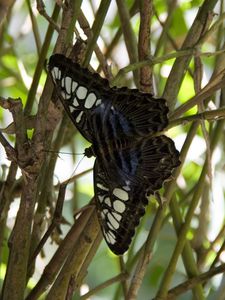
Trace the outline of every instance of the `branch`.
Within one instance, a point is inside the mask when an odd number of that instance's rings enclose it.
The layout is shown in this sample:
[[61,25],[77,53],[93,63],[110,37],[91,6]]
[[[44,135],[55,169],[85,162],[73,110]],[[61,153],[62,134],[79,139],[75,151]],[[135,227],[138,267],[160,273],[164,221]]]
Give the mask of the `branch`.
[[172,113],[170,115],[170,119],[174,119],[178,117],[196,105],[200,103],[204,100],[211,96],[218,90],[224,87],[225,85],[225,69],[224,69],[216,75],[212,77],[212,78],[209,82],[198,94],[193,97],[188,101],[179,107]]
[[99,291],[100,291],[105,288],[117,282],[121,282],[127,279],[128,278],[128,274],[126,273],[122,273],[106,281],[93,289],[87,293],[81,296],[80,299],[80,300],[84,300],[95,294]]
[[217,121],[225,118],[225,108],[221,108],[215,110],[207,111],[193,115],[180,118],[176,119],[172,119],[169,123],[168,128],[167,126],[166,130],[179,125],[185,125],[188,123],[199,120]]
[[210,279],[214,276],[218,274],[223,273],[225,272],[225,264],[223,264],[210,270],[198,276],[194,277],[175,287],[170,290],[169,291],[166,299],[168,300],[173,299],[185,292],[186,292],[190,289],[191,289],[195,286],[200,283],[203,283]]
[[130,72],[148,65],[152,66],[157,64],[161,64],[166,61],[169,60],[176,58],[190,56],[190,55],[196,57],[208,57],[220,55],[220,54],[225,53],[225,49],[216,51],[214,52],[202,52],[198,51],[194,48],[190,49],[184,50],[178,50],[180,51],[170,53],[160,57],[151,57],[146,60],[140,61],[129,65],[125,67],[120,69],[116,76],[114,78],[110,83],[113,86],[117,86],[126,73]]

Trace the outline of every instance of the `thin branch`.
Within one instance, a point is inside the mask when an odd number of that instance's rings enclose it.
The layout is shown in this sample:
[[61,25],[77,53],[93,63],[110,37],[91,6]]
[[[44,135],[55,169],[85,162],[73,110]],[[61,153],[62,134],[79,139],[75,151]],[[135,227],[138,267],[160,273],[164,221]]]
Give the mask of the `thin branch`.
[[[105,51],[105,58],[109,58],[114,48],[116,47],[123,32],[121,27],[119,27],[116,32],[113,39],[111,40],[110,44]],[[131,18],[137,13],[139,2],[139,0],[135,0],[129,11],[129,14]]]
[[[41,50],[40,54],[35,71],[30,89],[28,95],[24,111],[25,116],[26,115],[30,115],[33,105],[37,91],[38,86],[43,69],[46,58],[47,52],[49,48],[54,31],[54,29],[49,24]],[[59,12],[59,8],[56,4],[53,12],[52,15],[52,20],[56,20],[58,18]],[[51,89],[50,90],[48,86],[47,92],[45,89],[42,94],[48,96]],[[39,116],[36,118],[40,121],[44,116],[43,114],[39,120]],[[48,84],[46,83],[45,87]],[[45,101],[47,102],[46,104],[49,102]],[[44,110],[47,111],[47,109]],[[46,92],[45,94],[43,93]]]
[[106,281],[93,289],[87,293],[81,296],[80,299],[80,300],[84,300],[89,298],[90,296],[94,295],[98,292],[107,287],[117,282],[121,282],[127,279],[128,278],[128,274],[126,273],[122,273]]
[[184,144],[180,153],[181,164],[175,171],[173,175],[174,179],[166,185],[164,196],[167,201],[163,205],[159,206],[145,244],[138,260],[138,262],[132,278],[128,293],[128,299],[136,299],[137,294],[140,287],[141,280],[142,280],[146,270],[148,260],[153,250],[153,248],[159,232],[161,228],[166,211],[167,205],[169,205],[171,199],[174,191],[175,185],[175,180],[179,174],[186,157],[190,145],[198,127],[198,125],[194,124],[188,134]]
[[121,285],[123,290],[123,297],[124,299],[128,298],[125,296],[127,296],[128,288],[128,275],[126,271],[126,267],[123,256],[119,256],[119,261],[121,274],[127,274],[127,277],[123,278],[122,283],[121,281]]
[[201,38],[199,42],[199,44],[203,44],[206,41],[214,34],[215,34],[218,29],[223,22],[225,18],[225,12],[223,12],[219,17],[218,19]]
[[38,29],[37,20],[34,15],[31,4],[30,0],[26,0],[27,6],[28,6],[29,14],[31,19],[33,32],[36,45],[37,49],[37,52],[39,56],[40,54],[41,46],[41,42],[40,35]]
[[67,185],[61,184],[63,185],[60,185],[57,203],[55,209],[54,215],[52,221],[52,222],[48,229],[39,243],[37,247],[29,259],[28,266],[28,270],[31,265],[35,259],[38,254],[41,250],[49,237],[57,225],[58,224],[61,222],[62,218],[62,212],[65,195]]
[[85,278],[87,274],[87,270],[95,255],[103,238],[103,236],[101,231],[100,229],[95,239],[94,240],[89,252],[88,253],[84,262],[77,277],[76,284],[76,289],[79,289],[84,281],[84,277]]
[[200,92],[185,103],[178,107],[174,112],[170,114],[170,119],[174,119],[178,117],[186,112],[196,105],[207,99],[213,95],[216,91],[224,87],[225,87],[225,69],[223,69],[223,70],[211,78],[211,79],[208,83]]
[[[140,25],[139,34],[138,47],[139,61],[141,61],[149,57],[151,49],[150,48],[151,43],[150,42],[150,30],[151,18],[153,14],[152,9],[152,1],[146,0],[141,0],[140,2],[139,0],[140,16]],[[140,90],[144,92],[148,92],[153,94],[152,70],[151,66],[148,65],[143,67],[140,70]]]
[[[112,76],[108,69],[108,67],[106,59],[98,45],[96,40],[94,49],[97,59],[98,57],[99,63],[100,63],[99,68],[101,67],[103,71],[106,78],[111,79]],[[92,40],[93,34],[92,29],[91,29],[88,21],[83,12],[81,10],[81,12],[78,19],[80,25],[85,34],[88,38],[88,39]],[[98,71],[100,72],[99,69]]]
[[218,243],[219,243],[221,242],[219,241],[224,239],[225,231],[225,225],[224,223],[220,230],[218,234],[213,241],[210,241],[209,247],[204,251],[198,261],[199,265],[204,265],[207,260],[208,256],[210,255],[212,251],[214,252]]
[[[116,0],[122,29],[123,31],[124,39],[128,53],[130,61],[130,63],[134,63],[138,61],[137,43],[135,35],[130,22],[130,18],[129,11],[125,2],[126,1],[120,0]],[[137,69],[135,69],[134,71],[133,69],[134,80],[137,87],[139,86],[139,73]]]
[[[199,47],[199,40],[204,34],[208,28],[210,24],[212,12],[218,0],[205,0],[202,5],[199,9],[198,13],[191,27],[188,32],[180,50],[191,49],[198,45]],[[171,111],[173,110],[176,102],[177,95],[186,72],[187,68],[192,57],[191,56],[181,57],[177,58],[174,63],[171,71],[167,80],[163,95],[163,98],[167,99],[168,104]]]
[[4,21],[9,11],[11,6],[13,6],[13,5],[15,2],[15,0],[2,0],[0,4],[0,29],[2,25],[2,24]]
[[4,136],[1,132],[0,130],[0,142],[3,146],[5,149],[8,159],[15,162],[17,161],[17,153],[16,151],[10,144],[6,139]]
[[[159,289],[156,298],[157,299],[165,298],[167,295],[168,289],[174,274],[176,265],[179,257],[182,252],[187,241],[186,236],[188,230],[190,226],[190,223],[194,215],[195,210],[198,204],[202,194],[204,188],[205,180],[207,172],[207,160],[205,160],[202,170],[191,201],[188,208],[185,219],[182,225],[179,229],[179,233],[176,246],[174,250],[168,266],[165,272]],[[214,151],[217,143],[222,132],[224,121],[218,122],[213,134],[210,145],[212,152]]]
[[[169,42],[171,42],[171,39],[169,31],[171,23],[173,19],[174,14],[176,10],[177,2],[177,0],[174,0],[167,3],[167,17],[165,21],[163,22],[162,23],[154,6],[154,13],[160,24],[162,28],[162,31],[156,45],[154,56],[158,56],[158,54],[163,46],[165,49],[167,44],[166,38],[168,37],[169,38]],[[172,45],[175,46],[173,42],[172,41]],[[177,46],[176,48],[174,47],[175,50],[177,50]]]
[[151,65],[152,66],[158,64],[160,64],[168,60],[181,57],[190,56],[190,55],[196,57],[200,56],[201,57],[208,57],[220,55],[220,54],[225,53],[225,50],[220,50],[213,52],[201,52],[197,51],[193,48],[194,49],[180,50],[176,52],[173,52],[160,57],[151,57],[146,60],[131,64],[119,70],[119,71],[112,81],[111,80],[111,85],[113,86],[117,86],[126,73],[130,72],[143,67],[147,65]]
[[92,216],[88,221],[84,229],[85,234],[81,234],[71,250],[71,251],[58,275],[49,292],[46,298],[46,300],[54,299],[58,298],[59,299],[65,299],[70,282],[72,277],[74,281],[78,277],[83,265],[84,264],[89,252],[90,251],[95,240],[99,233],[100,229],[96,213],[96,212],[92,207]]
[[48,16],[47,12],[46,14],[45,6],[42,0],[36,0],[37,4],[37,9],[40,14],[41,15],[46,19],[52,28],[58,32],[60,31],[60,30],[57,24],[53,18]]
[[175,287],[170,290],[169,291],[166,299],[170,300],[175,299],[180,295],[197,285],[197,284],[206,282],[214,276],[225,272],[225,264],[223,264],[210,270],[198,276],[194,277],[179,285]]
[[225,118],[225,108],[222,108],[214,110],[208,111],[207,111],[193,115],[188,116],[176,119],[172,119],[169,123],[168,128],[167,126],[166,130],[180,125],[185,125],[191,122],[199,120],[216,121],[220,120]]
[[95,19],[94,23],[92,27],[92,34],[93,32],[92,38],[88,40],[87,49],[85,59],[83,64],[86,68],[87,67],[90,61],[91,57],[92,54],[96,45],[97,41],[98,38],[103,25],[108,11],[111,0],[102,0],[100,4],[99,8],[95,17]]
[[220,258],[220,257],[223,252],[225,248],[225,239],[221,246],[219,250],[217,251],[216,256],[213,261],[210,267],[210,269],[213,269],[218,262]]
[[[26,298],[26,300],[37,300],[43,294],[47,287],[51,285],[55,279],[56,274],[58,273],[69,254],[72,250],[77,241],[84,230],[85,227],[92,216],[94,208],[90,206],[90,209],[85,209],[79,217],[74,224],[70,229],[66,236],[63,240],[53,256],[48,264],[45,268],[43,273],[40,279],[30,293]],[[78,244],[78,249],[80,246]]]

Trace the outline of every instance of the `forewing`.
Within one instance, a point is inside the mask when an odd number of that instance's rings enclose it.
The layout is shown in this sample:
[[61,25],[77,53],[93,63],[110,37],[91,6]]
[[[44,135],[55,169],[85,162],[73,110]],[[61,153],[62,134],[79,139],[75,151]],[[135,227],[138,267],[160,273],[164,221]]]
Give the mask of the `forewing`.
[[96,107],[102,103],[101,91],[110,89],[108,83],[108,81],[102,78],[96,73],[92,73],[87,69],[80,67],[80,65],[60,54],[55,54],[50,57],[48,67],[59,97],[73,123],[85,138],[91,142],[93,141],[95,133],[93,131],[92,124],[90,116]]
[[[86,139],[93,143],[98,130],[99,138],[110,139],[121,139],[143,137],[161,131],[167,126],[168,122],[167,116],[168,110],[164,99],[155,99],[152,95],[140,92],[134,89],[110,87],[108,81],[99,76],[99,74],[90,72],[89,70],[82,67],[63,55],[59,54],[55,54],[49,58],[49,70],[59,96],[68,114],[77,128]],[[92,129],[95,124],[97,129]]]

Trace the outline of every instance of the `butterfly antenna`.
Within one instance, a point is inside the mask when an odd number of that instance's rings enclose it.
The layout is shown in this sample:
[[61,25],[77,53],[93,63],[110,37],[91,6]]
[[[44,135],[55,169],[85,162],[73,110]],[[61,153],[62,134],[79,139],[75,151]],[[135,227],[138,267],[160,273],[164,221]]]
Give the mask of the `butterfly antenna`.
[[44,149],[43,151],[49,153],[61,154],[70,155],[84,155],[84,153],[80,153],[66,152],[62,151],[48,150]]
[[72,177],[73,178],[74,177],[79,166],[85,157],[84,153],[83,155],[84,156],[80,159],[75,168],[71,175],[69,180],[67,181],[70,181]]

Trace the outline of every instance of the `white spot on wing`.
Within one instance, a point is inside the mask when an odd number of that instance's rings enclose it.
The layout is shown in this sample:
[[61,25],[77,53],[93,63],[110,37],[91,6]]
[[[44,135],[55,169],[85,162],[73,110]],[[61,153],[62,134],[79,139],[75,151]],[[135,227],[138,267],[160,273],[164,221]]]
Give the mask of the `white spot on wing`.
[[103,202],[104,198],[104,196],[100,196],[99,194],[98,198],[101,203]]
[[120,188],[116,188],[113,190],[113,194],[120,199],[124,201],[125,201],[129,200],[129,196],[127,192],[127,191],[124,190]]
[[123,186],[123,189],[126,191],[130,191],[132,189],[128,186]]
[[71,98],[71,95],[65,94],[65,99],[67,100]]
[[101,110],[105,110],[105,104],[103,103],[102,102],[100,106]]
[[119,221],[122,219],[122,216],[119,214],[115,212],[112,212],[112,214],[118,222]]
[[110,244],[111,244],[110,240],[107,234],[105,232],[104,238],[105,236],[106,241]]
[[110,208],[111,206],[111,202],[109,197],[106,197],[104,201],[106,205],[107,204]]
[[111,244],[115,244],[116,241],[114,237],[110,234],[112,232],[110,231],[105,235],[108,237],[110,245]]
[[54,80],[56,80],[57,79],[58,69],[57,67],[54,67],[51,72]]
[[125,181],[126,185],[124,186],[123,187],[124,190],[126,191],[130,191],[131,190],[130,185],[130,181],[129,180]]
[[70,113],[72,113],[76,110],[75,109],[73,106],[69,106]]
[[66,78],[65,76],[65,86],[67,94],[71,94],[71,89],[72,79],[71,78],[67,76]]
[[109,235],[115,239],[116,239],[116,237],[114,233],[113,234],[112,230],[109,230],[108,233]]
[[108,213],[108,209],[103,209],[103,213],[106,215]]
[[76,118],[76,123],[79,123],[81,120],[83,113],[83,111],[81,111]]
[[83,87],[84,86],[79,86],[76,92],[78,98],[80,99],[84,99],[86,97],[87,93],[87,88]]
[[120,213],[124,212],[126,208],[125,204],[121,201],[120,200],[116,200],[113,202],[113,206],[116,211]]
[[78,85],[78,83],[74,81],[72,83],[72,93],[73,93]]
[[77,106],[78,108],[79,104],[77,100],[75,96],[73,100],[73,104],[76,108]]
[[97,183],[97,187],[102,190],[107,191],[109,191],[109,189],[102,184],[101,183]]
[[89,93],[85,101],[85,102],[84,106],[88,109],[92,107],[94,104],[96,100],[96,97],[94,93]]
[[116,242],[115,238],[114,240],[109,234],[108,238],[109,236],[110,244],[115,244]]
[[109,228],[113,230],[117,228],[115,228],[113,227],[111,223],[108,222],[107,225]]
[[102,100],[100,99],[98,99],[95,104],[95,106],[97,106],[101,104],[102,102]]
[[57,78],[60,79],[61,77],[61,70],[59,68],[58,71]]
[[61,90],[61,95],[65,100],[66,98],[66,94],[64,90]]
[[119,224],[112,215],[113,214],[108,213],[107,218],[108,216],[108,220],[112,226],[116,229],[120,228],[119,227]]

